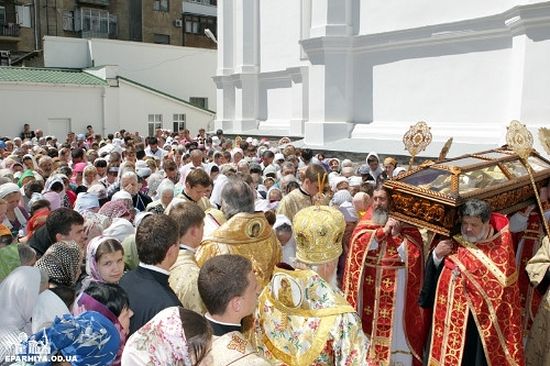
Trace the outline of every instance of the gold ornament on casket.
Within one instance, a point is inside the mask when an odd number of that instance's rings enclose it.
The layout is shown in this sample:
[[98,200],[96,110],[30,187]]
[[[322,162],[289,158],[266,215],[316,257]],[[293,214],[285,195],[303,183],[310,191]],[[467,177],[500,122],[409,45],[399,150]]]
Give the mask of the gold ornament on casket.
[[547,154],[550,156],[550,129],[546,128],[540,128],[539,130],[539,134],[538,134],[540,142]]
[[[507,147],[503,147],[452,158],[420,166],[384,183],[389,190],[393,201],[392,217],[443,235],[452,235],[458,232],[459,228],[458,210],[467,199],[476,198],[488,201],[494,211],[506,214],[514,212],[535,202],[528,169],[523,163],[519,155]],[[538,189],[547,185],[550,178],[550,162],[532,149],[527,158],[533,171],[533,179]]]
[[438,161],[440,161],[444,160],[447,156],[453,141],[453,139],[452,137],[448,139],[441,150],[438,159]]
[[[526,168],[530,179],[541,216],[544,217],[544,210],[541,203],[539,193],[533,174],[533,170],[529,161],[530,154],[533,150],[533,137],[530,131],[522,124],[519,121],[513,120],[507,128],[506,141],[509,147],[520,157],[522,162]],[[546,220],[542,220],[547,235],[550,235],[550,231]]]
[[414,160],[417,155],[421,152],[425,150],[427,146],[431,143],[432,139],[431,129],[426,122],[420,121],[414,125],[407,131],[403,137],[403,141],[405,148],[411,156],[409,163],[409,171],[413,166]]

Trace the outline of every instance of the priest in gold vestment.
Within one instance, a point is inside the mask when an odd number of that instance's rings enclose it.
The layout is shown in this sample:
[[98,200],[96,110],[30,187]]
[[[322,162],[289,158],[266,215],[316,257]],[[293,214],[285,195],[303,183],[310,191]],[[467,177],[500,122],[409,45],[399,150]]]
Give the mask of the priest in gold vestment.
[[277,214],[282,214],[292,221],[296,213],[302,209],[310,206],[314,204],[317,197],[323,197],[318,193],[322,193],[325,189],[325,182],[326,172],[321,165],[314,164],[310,164],[305,171],[300,187],[287,194],[280,202],[277,210]]
[[222,192],[222,208],[227,220],[206,239],[202,242],[195,255],[198,265],[202,266],[209,258],[222,254],[236,254],[246,257],[252,262],[253,268],[259,283],[262,288],[268,283],[276,263],[280,262],[282,257],[281,247],[271,227],[262,212],[257,213],[254,211],[255,193],[247,183],[237,178],[231,178],[226,184]]
[[165,213],[174,219],[179,225],[179,251],[177,260],[170,269],[169,284],[172,289],[182,304],[184,308],[202,314],[206,313],[206,308],[203,303],[199,294],[197,282],[200,269],[195,259],[195,252],[202,240],[205,214],[200,207],[191,202],[181,202],[173,206]]
[[550,284],[550,241],[547,235],[543,240],[541,246],[536,254],[527,264],[526,269],[532,284],[539,289],[543,286],[546,290],[544,294],[536,316],[533,322],[526,345],[526,364],[529,366],[537,366],[550,365],[550,292],[547,285]]
[[297,248],[296,269],[284,263],[276,267],[271,281],[261,293],[255,315],[256,342],[260,354],[274,365],[302,366],[317,365],[365,365],[368,343],[361,326],[361,320],[336,287],[336,268],[339,256],[342,251],[342,238],[345,226],[343,215],[338,210],[324,206],[312,206],[299,211],[294,218],[294,226],[297,239]]

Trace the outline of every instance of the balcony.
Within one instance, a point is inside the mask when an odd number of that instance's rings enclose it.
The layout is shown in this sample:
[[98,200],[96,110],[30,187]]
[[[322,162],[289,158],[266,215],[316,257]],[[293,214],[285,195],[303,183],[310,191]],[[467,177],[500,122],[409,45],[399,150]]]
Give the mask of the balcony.
[[19,42],[20,38],[19,39],[20,33],[20,27],[18,24],[10,23],[0,23],[0,41],[7,42]]
[[187,0],[182,2],[182,13],[187,14],[204,15],[206,16],[217,17],[217,5],[212,5],[217,3],[216,1],[208,0]]
[[109,0],[78,0],[78,3],[81,4],[92,5],[105,6],[109,6],[110,2]]

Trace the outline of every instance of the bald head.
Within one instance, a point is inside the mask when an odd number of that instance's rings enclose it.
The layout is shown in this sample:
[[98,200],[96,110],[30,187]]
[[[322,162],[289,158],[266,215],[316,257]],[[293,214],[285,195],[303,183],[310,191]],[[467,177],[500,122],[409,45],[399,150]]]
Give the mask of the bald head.
[[370,205],[371,198],[367,193],[363,192],[359,192],[354,195],[352,202],[354,207],[356,211],[366,211]]

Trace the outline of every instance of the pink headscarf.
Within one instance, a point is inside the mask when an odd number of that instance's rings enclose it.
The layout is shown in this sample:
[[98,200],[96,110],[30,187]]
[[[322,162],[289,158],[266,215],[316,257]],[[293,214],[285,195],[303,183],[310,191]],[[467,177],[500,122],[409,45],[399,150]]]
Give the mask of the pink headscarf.
[[106,203],[100,208],[99,213],[108,217],[111,219],[117,218],[121,218],[124,216],[131,214],[131,208],[128,207],[128,203],[124,200],[117,200],[115,201],[110,201]]
[[85,162],[81,162],[74,165],[73,170],[73,174],[71,178],[71,182],[73,183],[77,183],[76,182],[77,173],[83,173],[84,170],[87,165]]
[[119,241],[115,237],[107,236],[99,236],[94,238],[88,243],[86,255],[86,271],[91,281],[104,282],[104,280],[101,276],[99,271],[97,262],[95,256],[99,246],[106,241],[111,239]]

